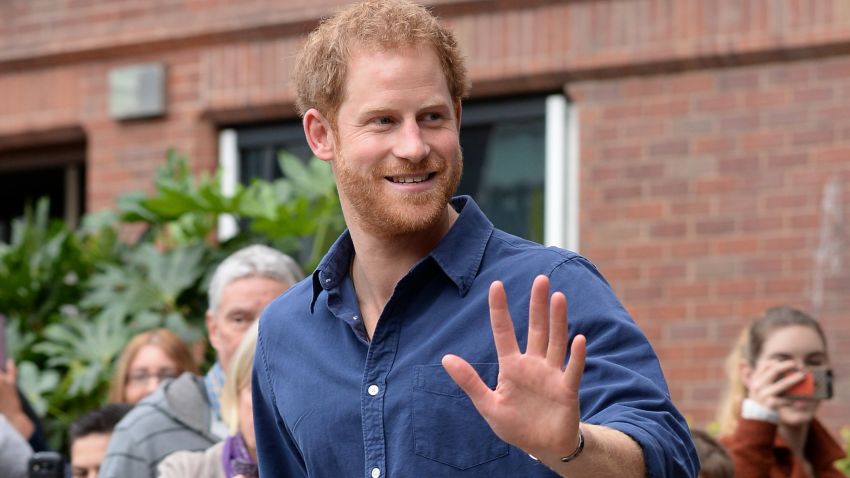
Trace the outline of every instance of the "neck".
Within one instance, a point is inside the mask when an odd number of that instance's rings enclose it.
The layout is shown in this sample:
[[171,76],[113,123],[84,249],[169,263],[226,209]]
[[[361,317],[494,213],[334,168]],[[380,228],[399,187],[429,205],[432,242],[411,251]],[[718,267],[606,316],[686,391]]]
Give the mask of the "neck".
[[397,283],[407,274],[414,264],[427,255],[447,233],[459,215],[451,206],[447,205],[445,214],[441,215],[436,224],[427,230],[408,234],[392,236],[375,236],[361,229],[349,228],[356,253],[352,261],[351,275],[360,307],[363,321],[368,335],[372,337],[379,318]]
[[804,456],[804,452],[810,426],[809,422],[804,423],[804,424],[792,426],[780,425],[778,432],[783,439],[795,455],[800,456]]

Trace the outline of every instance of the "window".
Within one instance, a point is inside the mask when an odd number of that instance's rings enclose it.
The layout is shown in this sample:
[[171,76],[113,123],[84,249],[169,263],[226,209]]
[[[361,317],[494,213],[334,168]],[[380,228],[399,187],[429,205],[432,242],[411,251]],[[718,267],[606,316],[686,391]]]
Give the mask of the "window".
[[33,206],[40,197],[47,197],[50,202],[50,217],[62,219],[71,227],[76,227],[83,212],[85,197],[85,143],[80,143],[0,150],[0,240],[9,241],[11,237],[11,224],[13,219],[22,216],[27,205]]
[[[457,194],[471,194],[496,226],[513,234],[546,244],[577,249],[577,157],[575,121],[567,121],[574,116],[563,95],[551,95],[464,103],[460,140],[464,156],[464,171]],[[283,150],[305,159],[311,155],[300,121],[283,123],[242,127],[222,131],[220,148],[225,184],[247,183],[254,177],[273,179],[280,176],[276,157]]]

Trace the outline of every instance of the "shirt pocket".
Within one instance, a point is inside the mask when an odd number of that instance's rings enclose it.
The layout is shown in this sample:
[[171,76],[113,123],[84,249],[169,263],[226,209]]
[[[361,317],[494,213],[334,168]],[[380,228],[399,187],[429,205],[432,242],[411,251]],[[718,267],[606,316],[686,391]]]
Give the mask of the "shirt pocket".
[[[498,438],[484,419],[475,408],[468,396],[454,382],[440,364],[415,366],[412,398],[413,404],[413,427],[414,451],[417,455],[463,470],[506,456],[509,452],[509,445]],[[491,389],[495,387],[498,375],[498,363],[493,363],[471,364]]]

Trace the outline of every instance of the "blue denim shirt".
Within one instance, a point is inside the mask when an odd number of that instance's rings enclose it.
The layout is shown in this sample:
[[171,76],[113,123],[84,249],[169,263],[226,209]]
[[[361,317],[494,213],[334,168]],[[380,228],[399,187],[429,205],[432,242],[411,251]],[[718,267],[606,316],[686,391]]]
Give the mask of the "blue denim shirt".
[[458,197],[451,203],[461,214],[444,239],[399,281],[379,320],[370,342],[365,331],[348,271],[354,247],[347,232],[339,238],[310,278],[299,283],[267,307],[261,318],[253,378],[254,417],[261,477],[488,477],[548,477],[557,475],[521,450],[499,440],[439,362],[446,353],[456,353],[471,363],[490,386],[495,388],[499,365],[489,323],[488,288],[495,279],[504,281],[520,347],[525,348],[530,290],[533,278],[540,273],[550,277],[552,289],[566,293],[571,337],[580,332],[587,337],[587,363],[580,389],[581,421],[624,431],[641,445],[650,477],[696,477],[698,464],[686,422],[671,402],[665,380],[651,346],[593,265],[575,253],[539,245],[496,230],[470,197]]

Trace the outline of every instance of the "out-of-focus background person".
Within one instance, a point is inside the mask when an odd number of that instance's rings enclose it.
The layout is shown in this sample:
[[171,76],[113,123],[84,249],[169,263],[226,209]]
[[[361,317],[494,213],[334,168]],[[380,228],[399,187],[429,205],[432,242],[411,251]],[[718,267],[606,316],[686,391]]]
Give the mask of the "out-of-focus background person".
[[113,403],[84,414],[71,424],[69,431],[71,473],[73,478],[97,478],[102,461],[106,454],[108,443],[114,428],[132,407],[129,403]]
[[203,378],[187,372],[165,383],[137,405],[117,426],[110,441],[108,452],[101,468],[101,478],[154,478],[159,462],[172,453],[180,450],[197,451],[204,450],[227,437],[227,428],[221,420],[220,399],[230,362],[243,337],[266,305],[303,277],[303,271],[292,258],[265,245],[251,245],[234,252],[218,265],[209,284],[209,307],[206,318],[208,336],[217,358],[216,362]]
[[692,428],[691,431],[692,438],[698,454],[700,462],[700,471],[699,478],[735,478],[735,472],[734,464],[725,449],[705,430]]
[[180,478],[190,476],[200,478],[232,478],[239,476],[246,478],[257,478],[256,445],[253,422],[251,376],[259,324],[255,321],[235,353],[228,372],[221,399],[222,417],[228,428],[229,436],[223,441],[202,452],[179,451],[166,458],[159,466],[159,478]]
[[[781,306],[770,309],[744,329],[728,361],[729,384],[719,418],[720,440],[733,459],[738,476],[751,478],[815,476],[819,478],[845,478],[835,467],[834,462],[846,455],[815,415],[823,399],[831,398],[831,380],[826,372],[830,366],[825,332],[814,318],[797,309]],[[795,390],[801,384],[803,388]]]
[[41,423],[35,412],[17,386],[17,367],[12,359],[7,359],[5,365],[5,371],[0,370],[0,415],[4,416],[8,423],[16,429],[19,434],[27,440],[33,451],[46,451],[48,448]]
[[129,341],[116,363],[108,398],[109,403],[126,403],[135,404],[155,390],[163,380],[175,378],[184,372],[189,372],[198,376],[200,371],[187,345],[173,332],[164,328],[160,328],[138,334]]
[[0,471],[2,471],[2,476],[8,478],[27,478],[27,466],[29,458],[33,452],[27,441],[22,437],[14,426],[8,421],[4,415],[0,415]]

